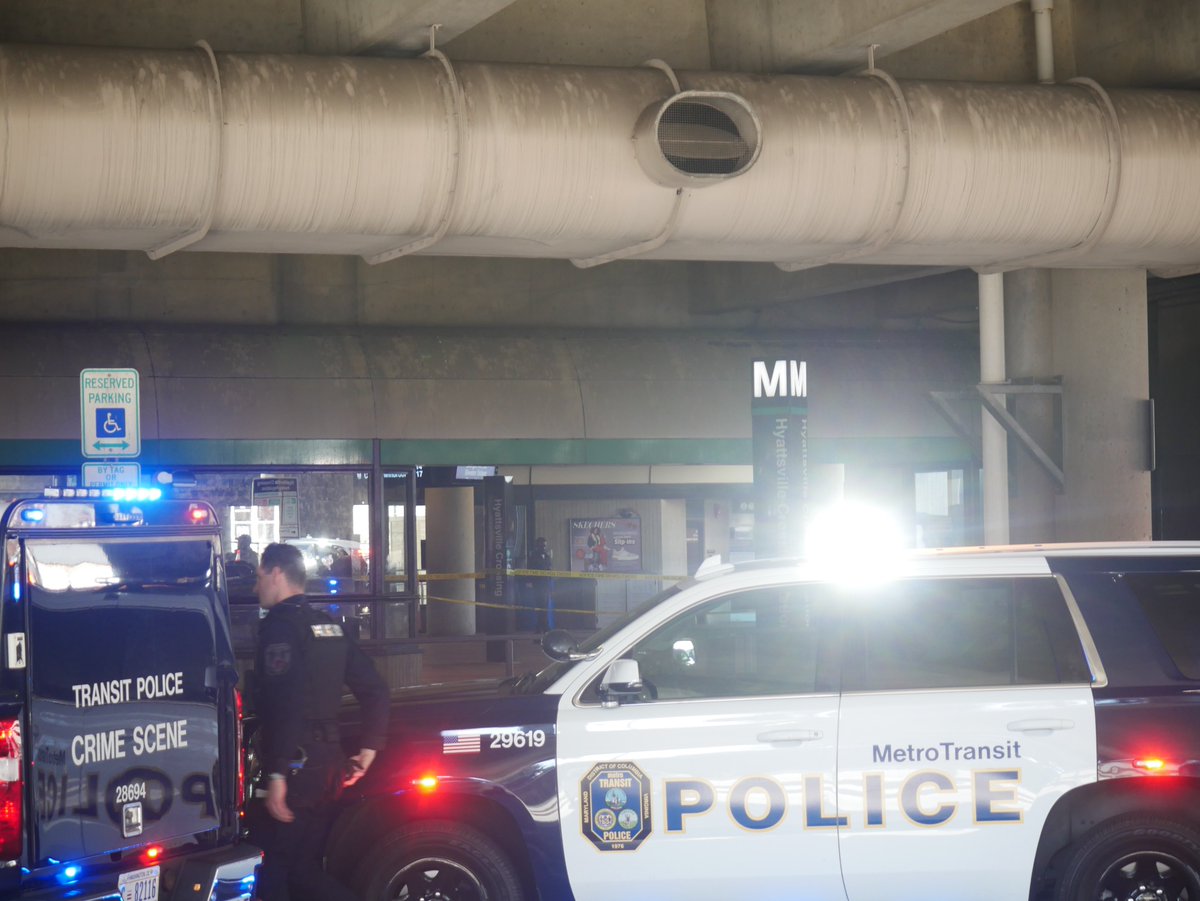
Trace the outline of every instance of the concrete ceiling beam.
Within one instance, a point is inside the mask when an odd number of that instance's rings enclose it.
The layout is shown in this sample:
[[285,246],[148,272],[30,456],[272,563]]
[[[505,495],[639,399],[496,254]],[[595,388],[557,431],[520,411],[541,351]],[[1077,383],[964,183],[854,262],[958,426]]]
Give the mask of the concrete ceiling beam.
[[443,44],[510,5],[513,0],[303,0],[306,44],[312,53],[347,55],[366,53],[416,55],[429,47],[431,25],[440,25],[436,43]]
[[892,266],[874,265],[833,265],[790,273],[769,265],[750,263],[697,263],[693,265],[690,309],[693,314],[710,314],[756,309],[849,292],[915,279],[921,279],[954,271],[953,267]]
[[1013,0],[854,0],[833,3],[823,0],[706,0],[713,68],[740,71],[833,74],[866,66],[868,45],[877,44],[876,59],[917,44],[1012,4]]

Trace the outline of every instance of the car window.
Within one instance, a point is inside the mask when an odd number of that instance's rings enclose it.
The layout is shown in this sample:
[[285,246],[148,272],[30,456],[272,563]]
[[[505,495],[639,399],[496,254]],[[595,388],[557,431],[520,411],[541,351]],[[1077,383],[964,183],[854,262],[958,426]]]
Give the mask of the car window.
[[1183,676],[1189,679],[1200,679],[1200,573],[1130,573],[1125,576],[1126,583],[1142,608],[1151,625],[1174,664]]
[[[804,586],[778,586],[733,594],[705,603],[668,622],[629,649],[623,656],[637,660],[642,681],[648,685],[642,699],[659,701],[704,698],[749,697],[799,694],[837,690],[827,671],[829,662],[821,659],[822,649],[834,643],[826,624],[828,603]],[[585,693],[582,700],[598,700],[598,680]]]
[[845,603],[850,627],[847,632],[847,690],[893,690],[1090,682],[1090,676],[1078,636],[1056,581],[1049,579],[935,579],[898,582],[859,593]]

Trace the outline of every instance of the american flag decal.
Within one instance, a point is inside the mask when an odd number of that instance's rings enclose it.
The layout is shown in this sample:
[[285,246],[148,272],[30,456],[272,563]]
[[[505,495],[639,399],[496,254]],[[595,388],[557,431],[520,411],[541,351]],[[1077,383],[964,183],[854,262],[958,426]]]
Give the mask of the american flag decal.
[[443,735],[443,754],[475,754],[481,751],[481,736],[477,734],[460,734],[456,735]]

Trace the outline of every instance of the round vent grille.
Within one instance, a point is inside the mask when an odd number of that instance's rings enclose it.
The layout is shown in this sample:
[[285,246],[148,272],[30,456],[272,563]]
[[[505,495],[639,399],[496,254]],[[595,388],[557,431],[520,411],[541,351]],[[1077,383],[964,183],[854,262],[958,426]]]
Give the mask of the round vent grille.
[[711,91],[683,91],[647,107],[640,117],[633,134],[637,157],[644,171],[658,184],[675,188],[702,187],[743,174],[755,163],[760,150],[760,130],[758,118],[746,100],[735,94]]
[[693,101],[681,101],[670,104],[663,112],[658,125],[658,142],[664,156],[677,170],[690,175],[733,175],[745,167],[752,157],[753,149],[730,116],[708,103]]

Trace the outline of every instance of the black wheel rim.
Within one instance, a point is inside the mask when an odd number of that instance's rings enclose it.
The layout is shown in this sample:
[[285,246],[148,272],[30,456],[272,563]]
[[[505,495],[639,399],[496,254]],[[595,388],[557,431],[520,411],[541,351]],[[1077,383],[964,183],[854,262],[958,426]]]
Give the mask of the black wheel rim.
[[1104,872],[1099,881],[1096,901],[1200,901],[1200,884],[1193,869],[1175,855],[1162,851],[1141,851],[1126,855],[1113,862]]
[[487,901],[488,895],[479,879],[469,868],[458,862],[446,858],[426,857],[408,864],[389,881],[385,897],[391,901]]

